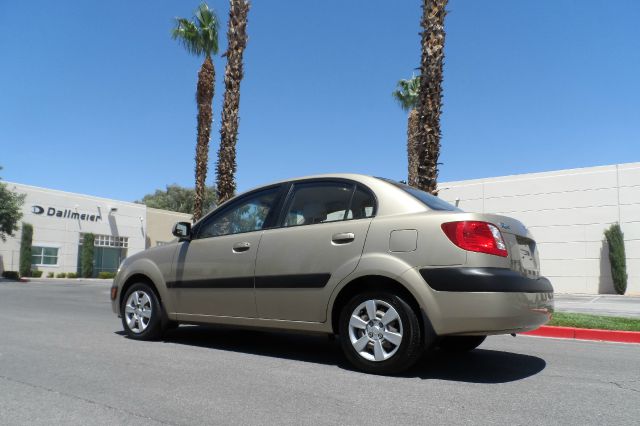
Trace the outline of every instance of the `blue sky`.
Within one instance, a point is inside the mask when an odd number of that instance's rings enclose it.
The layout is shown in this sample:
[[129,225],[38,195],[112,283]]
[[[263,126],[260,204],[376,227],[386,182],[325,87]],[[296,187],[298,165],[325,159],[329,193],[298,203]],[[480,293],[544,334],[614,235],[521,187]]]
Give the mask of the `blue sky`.
[[[174,16],[191,16],[199,1],[35,1],[0,1],[0,161],[4,180],[131,201],[170,183],[192,186],[196,120],[194,93],[201,58],[189,56],[169,35]],[[466,179],[625,162],[640,161],[640,2],[634,0],[598,1],[593,0],[499,1],[450,0],[446,45],[441,181]],[[237,180],[239,191],[277,179],[323,172],[357,172],[400,179],[406,176],[406,115],[390,97],[398,79],[408,77],[419,64],[420,1],[276,1],[254,0],[249,17],[249,41],[245,56],[245,78],[242,84]],[[208,182],[213,184],[223,89],[224,59],[215,59],[217,76]],[[226,46],[227,1],[209,1],[221,19],[222,47]]]

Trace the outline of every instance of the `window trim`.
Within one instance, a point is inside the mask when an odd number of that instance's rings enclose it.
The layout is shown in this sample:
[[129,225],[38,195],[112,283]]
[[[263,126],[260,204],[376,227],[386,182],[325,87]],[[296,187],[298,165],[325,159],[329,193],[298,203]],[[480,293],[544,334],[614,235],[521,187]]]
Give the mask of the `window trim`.
[[[191,240],[203,240],[211,238],[225,237],[225,236],[246,234],[252,232],[256,232],[272,228],[274,222],[273,217],[281,207],[281,203],[283,192],[283,188],[287,185],[281,184],[276,184],[258,188],[234,198],[224,203],[197,222],[192,228]],[[266,217],[261,229],[215,236],[200,237],[201,228],[215,218],[228,212],[236,207],[243,202],[261,192],[269,191],[275,189],[275,196],[273,205]]]

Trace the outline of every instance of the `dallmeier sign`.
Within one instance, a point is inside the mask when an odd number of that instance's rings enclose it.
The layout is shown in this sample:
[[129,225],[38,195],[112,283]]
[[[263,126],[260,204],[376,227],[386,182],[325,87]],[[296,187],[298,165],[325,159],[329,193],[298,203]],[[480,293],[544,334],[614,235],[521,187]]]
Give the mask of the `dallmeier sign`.
[[74,211],[67,209],[63,210],[59,210],[53,207],[48,207],[45,211],[45,208],[41,206],[37,205],[32,205],[32,213],[37,215],[41,215],[46,214],[46,216],[61,218],[81,220],[82,221],[89,221],[94,222],[101,221],[102,219],[101,215],[92,214],[88,213],[82,213]]

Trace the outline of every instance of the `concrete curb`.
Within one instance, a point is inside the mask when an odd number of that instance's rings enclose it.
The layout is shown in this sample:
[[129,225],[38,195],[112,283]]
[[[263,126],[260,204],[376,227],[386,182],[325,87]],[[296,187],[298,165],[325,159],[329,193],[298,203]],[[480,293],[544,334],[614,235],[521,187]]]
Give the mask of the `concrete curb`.
[[640,343],[640,332],[630,331],[607,330],[575,328],[571,327],[544,326],[532,331],[520,333],[526,335],[531,335],[545,337],[564,338],[584,340],[607,341],[612,342],[635,343]]

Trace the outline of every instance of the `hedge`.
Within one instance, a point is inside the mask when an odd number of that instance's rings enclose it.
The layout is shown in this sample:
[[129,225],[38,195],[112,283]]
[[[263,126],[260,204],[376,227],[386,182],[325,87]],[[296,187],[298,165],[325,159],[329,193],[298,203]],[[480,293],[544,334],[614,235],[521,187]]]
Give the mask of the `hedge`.
[[2,277],[8,279],[14,280],[18,280],[19,279],[19,275],[17,271],[3,271],[2,273]]

